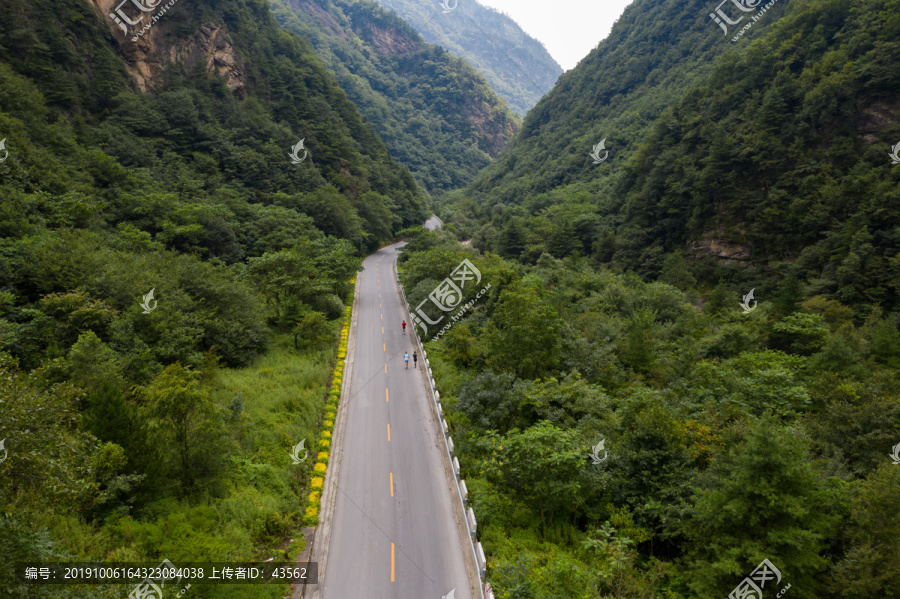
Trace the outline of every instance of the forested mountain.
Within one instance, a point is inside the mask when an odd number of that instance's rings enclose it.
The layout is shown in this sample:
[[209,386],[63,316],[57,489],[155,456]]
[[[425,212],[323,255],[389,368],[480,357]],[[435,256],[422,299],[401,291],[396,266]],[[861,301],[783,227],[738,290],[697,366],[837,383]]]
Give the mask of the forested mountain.
[[563,71],[540,42],[528,35],[508,16],[473,0],[448,0],[445,11],[440,1],[404,0],[376,0],[385,8],[397,13],[429,42],[437,44],[474,65],[487,79],[494,90],[505,99],[516,114],[523,116],[552,88]]
[[[423,233],[404,250],[400,271],[408,300],[429,318],[427,353],[441,397],[488,561],[487,574],[497,597],[696,599],[775,597],[799,599],[860,599],[900,596],[900,515],[894,500],[900,483],[900,79],[900,0],[723,3],[725,14],[736,20],[739,6],[759,8],[734,27],[714,22],[716,3],[636,1],[616,24],[611,35],[528,113],[515,140],[467,189],[447,195],[443,203],[444,233]],[[452,269],[465,257],[480,271],[478,285],[466,285],[449,312],[433,299]],[[469,238],[478,253],[456,241]]]
[[[712,21],[704,2],[668,3],[664,10],[650,10],[651,3],[635,2],[616,25],[611,36],[573,71],[525,119],[522,130],[510,147],[459,196],[457,223],[474,235],[474,244],[533,262],[545,250],[556,256],[582,255],[651,277],[659,276],[668,252],[684,250],[693,261],[713,257],[718,262],[776,269],[790,270],[815,293],[827,293],[846,302],[897,306],[897,171],[887,153],[900,138],[897,22],[890,16],[899,4],[890,0],[861,4],[837,0],[811,2],[775,4],[734,44]],[[587,154],[603,138],[609,159],[597,166]],[[751,270],[746,279],[763,283],[766,275]],[[490,223],[475,232],[479,218]]]
[[400,18],[369,0],[275,0],[274,6],[278,20],[290,30],[300,33],[312,43],[317,54],[336,75],[341,86],[382,138],[395,159],[409,168],[427,191],[437,193],[466,186],[480,169],[488,165],[518,129],[519,120],[471,65],[436,46],[427,43]]
[[[407,168],[397,163],[304,38],[279,27],[266,2],[251,0],[189,0],[166,7],[155,1],[142,21],[137,3],[2,0],[0,26],[0,431],[0,544],[8,557],[0,567],[0,595],[28,597],[125,597],[133,587],[9,587],[16,560],[176,561],[295,559],[303,546],[292,541],[301,524],[313,464],[285,469],[286,449],[304,438],[315,444],[340,328],[361,254],[425,219],[425,196]],[[243,588],[189,590],[196,597],[247,596]],[[252,592],[254,597],[282,597],[287,589],[274,584]]]

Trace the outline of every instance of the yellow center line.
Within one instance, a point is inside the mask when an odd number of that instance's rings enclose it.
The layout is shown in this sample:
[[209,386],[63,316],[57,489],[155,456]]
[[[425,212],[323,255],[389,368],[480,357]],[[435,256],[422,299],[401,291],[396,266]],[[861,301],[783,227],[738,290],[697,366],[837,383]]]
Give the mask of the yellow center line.
[[390,489],[391,497],[395,496],[394,495],[393,484],[393,476],[391,471],[390,476]]
[[390,401],[392,400],[388,399],[388,391],[386,386],[384,389],[384,401]]
[[386,343],[383,343],[383,350],[386,354]]
[[387,432],[388,442],[390,442],[390,425],[388,422],[387,427]]
[[384,334],[384,328],[382,325],[381,330],[382,328],[382,334]]
[[386,375],[387,372],[387,366],[385,362],[384,369]]
[[391,543],[391,582],[395,582],[395,547],[394,543]]

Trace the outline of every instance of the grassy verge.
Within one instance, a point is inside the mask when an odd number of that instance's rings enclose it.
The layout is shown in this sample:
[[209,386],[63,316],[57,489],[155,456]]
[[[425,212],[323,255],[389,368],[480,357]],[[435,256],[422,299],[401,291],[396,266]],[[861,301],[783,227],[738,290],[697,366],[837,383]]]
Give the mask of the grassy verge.
[[[214,561],[295,561],[304,548],[301,533],[311,481],[316,479],[316,461],[310,458],[294,465],[290,452],[303,438],[310,457],[316,455],[320,442],[328,443],[336,399],[326,404],[327,385],[333,378],[339,389],[343,360],[333,369],[337,355],[344,357],[346,349],[346,329],[339,348],[297,352],[289,335],[276,336],[269,351],[246,368],[218,370],[203,382],[223,420],[226,433],[221,437],[221,446],[208,449],[219,454],[224,463],[214,488],[207,489],[202,499],[179,499],[170,496],[147,503],[128,515],[110,517],[101,522],[89,522],[72,515],[59,516],[33,505],[31,516],[51,544],[58,561],[160,561],[164,558],[174,563]],[[184,596],[197,597],[279,599],[290,592],[287,585],[193,585]],[[95,585],[88,587],[28,587],[29,597],[54,597],[104,599],[125,597],[135,585]],[[327,453],[317,463],[327,463]],[[332,323],[337,338],[337,323]]]

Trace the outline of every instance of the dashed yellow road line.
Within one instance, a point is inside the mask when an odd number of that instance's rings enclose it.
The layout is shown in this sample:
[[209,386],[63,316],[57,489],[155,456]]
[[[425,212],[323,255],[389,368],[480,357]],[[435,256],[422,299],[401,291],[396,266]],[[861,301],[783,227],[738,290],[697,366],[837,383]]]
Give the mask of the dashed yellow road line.
[[382,333],[383,335],[384,333],[384,328],[383,326],[381,327]]
[[393,481],[393,476],[391,471],[390,476],[390,492],[392,498],[394,496]]
[[387,372],[387,366],[385,362],[384,369],[386,375]]
[[386,402],[389,402],[389,395],[387,387],[386,390]]
[[387,427],[387,437],[389,443],[391,439],[390,432],[390,425],[388,422]]
[[386,352],[386,343],[383,343],[383,351]]

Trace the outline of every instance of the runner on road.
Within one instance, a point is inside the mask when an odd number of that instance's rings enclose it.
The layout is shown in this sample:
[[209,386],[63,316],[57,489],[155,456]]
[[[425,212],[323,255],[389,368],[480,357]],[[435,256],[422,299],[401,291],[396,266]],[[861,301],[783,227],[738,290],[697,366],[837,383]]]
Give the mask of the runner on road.
[[403,332],[405,335],[406,329],[407,324],[405,320],[403,320],[402,325]]
[[414,349],[413,355],[412,358],[413,356],[414,367],[417,368],[417,353]]
[[406,365],[406,369],[408,369],[409,355],[407,351],[405,354],[404,352],[404,360]]

